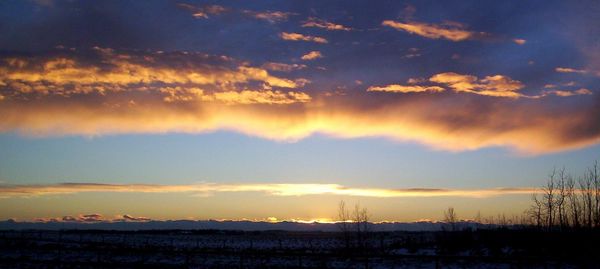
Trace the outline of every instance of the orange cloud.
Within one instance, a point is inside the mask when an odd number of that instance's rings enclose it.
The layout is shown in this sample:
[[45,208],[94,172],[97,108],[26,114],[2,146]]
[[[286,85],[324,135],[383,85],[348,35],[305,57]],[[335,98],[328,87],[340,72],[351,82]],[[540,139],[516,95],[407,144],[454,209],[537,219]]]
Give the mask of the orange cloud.
[[336,24],[320,19],[312,17],[309,17],[304,23],[303,21],[302,27],[315,27],[333,31],[348,31],[352,30],[351,28],[344,26],[340,24]]
[[468,40],[483,34],[469,31],[465,29],[465,26],[461,24],[453,22],[449,22],[442,24],[431,24],[416,22],[409,22],[403,23],[390,20],[386,20],[382,22],[382,26],[388,26],[398,30],[406,31],[406,32],[433,39],[439,39],[441,38],[453,41],[461,41]]
[[[341,195],[384,198],[403,197],[463,197],[480,198],[503,195],[529,195],[534,192],[535,188],[505,188],[483,189],[441,189],[419,188],[395,189],[371,188],[355,188],[334,184],[222,184],[208,183],[188,185],[159,185],[137,184],[107,184],[85,183],[64,183],[51,185],[22,185],[0,186],[0,198],[34,197],[44,195],[69,194],[92,192],[144,193],[179,193],[202,194],[240,192],[261,192],[275,196],[335,195]],[[96,214],[79,216],[76,220],[91,221],[97,221],[102,219],[102,215]]]
[[320,51],[310,51],[310,52],[306,54],[301,57],[302,60],[312,60],[320,58],[324,57],[323,56]]
[[305,35],[297,33],[292,33],[283,32],[279,34],[281,35],[280,36],[283,40],[294,41],[303,41],[319,43],[328,43],[328,42],[325,38],[307,35]]
[[408,86],[396,84],[393,84],[389,85],[380,87],[378,86],[373,86],[368,88],[367,91],[393,92],[405,93],[426,92],[441,92],[445,90],[446,89],[436,86],[420,86],[414,85]]

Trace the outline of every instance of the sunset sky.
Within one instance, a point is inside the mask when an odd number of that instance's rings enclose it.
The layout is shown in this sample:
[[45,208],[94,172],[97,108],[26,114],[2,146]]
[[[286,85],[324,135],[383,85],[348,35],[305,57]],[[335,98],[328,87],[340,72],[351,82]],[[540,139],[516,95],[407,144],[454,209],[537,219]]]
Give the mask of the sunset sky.
[[108,220],[125,215],[153,219],[180,219],[325,220],[335,218],[337,202],[360,203],[371,211],[373,220],[411,221],[442,218],[445,207],[454,206],[460,218],[471,218],[480,210],[482,215],[521,214],[529,205],[533,188],[543,185],[551,169],[564,166],[577,177],[600,156],[600,1],[265,1],[34,1],[4,0],[0,4],[0,219],[30,220],[71,217],[85,221],[87,215]]

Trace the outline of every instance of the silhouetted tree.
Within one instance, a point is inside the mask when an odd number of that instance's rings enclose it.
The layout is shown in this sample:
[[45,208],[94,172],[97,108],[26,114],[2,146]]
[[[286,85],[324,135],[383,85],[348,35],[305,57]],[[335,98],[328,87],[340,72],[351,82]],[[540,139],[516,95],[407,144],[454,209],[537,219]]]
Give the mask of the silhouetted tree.
[[456,230],[456,226],[457,218],[455,211],[453,207],[449,207],[444,213],[444,222],[450,224],[451,230],[454,231]]
[[365,248],[367,243],[369,233],[370,233],[369,225],[369,221],[370,217],[367,208],[361,208],[360,204],[356,204],[352,215],[356,233],[357,239],[357,245],[362,248]]
[[543,194],[543,203],[545,212],[546,222],[546,227],[551,230],[554,225],[555,215],[556,192],[555,194],[556,181],[555,183],[556,171],[554,168],[550,175],[546,185],[542,190]]
[[567,197],[569,204],[569,212],[570,212],[569,216],[571,223],[572,227],[576,228],[576,229],[580,227],[580,219],[581,209],[580,200],[578,194],[575,189],[575,181],[572,176],[569,175],[566,184],[566,189]]
[[345,246],[348,250],[350,248],[351,238],[351,223],[348,222],[352,220],[351,219],[350,213],[346,206],[345,202],[343,200],[339,202],[338,209],[338,214],[336,222],[336,224],[338,228],[342,233],[342,235],[344,239]]

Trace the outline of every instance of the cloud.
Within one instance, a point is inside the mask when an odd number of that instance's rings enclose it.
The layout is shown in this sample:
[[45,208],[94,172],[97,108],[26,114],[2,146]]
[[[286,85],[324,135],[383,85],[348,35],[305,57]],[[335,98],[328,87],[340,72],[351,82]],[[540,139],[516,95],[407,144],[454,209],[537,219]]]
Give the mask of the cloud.
[[[103,220],[103,216],[100,214],[94,213],[96,214],[92,214],[80,215],[79,216],[76,221],[79,222],[98,222]],[[63,220],[65,219],[64,217]]]
[[350,31],[353,29],[352,28],[344,26],[340,24],[336,24],[320,19],[314,17],[310,17],[305,21],[303,22],[302,27],[313,27],[320,28],[332,31]]
[[577,69],[561,67],[557,67],[556,69],[555,67],[555,71],[561,73],[576,73],[585,74],[589,72],[587,70]]
[[295,13],[290,12],[272,11],[261,11],[263,12],[256,11],[244,10],[243,13],[254,18],[267,21],[271,23],[275,23],[285,21],[287,21],[290,16],[295,15],[297,14]]
[[445,39],[453,41],[462,41],[479,37],[486,34],[485,33],[468,31],[464,25],[454,22],[448,22],[441,24],[431,24],[416,22],[406,22],[406,23],[389,20],[382,21],[382,26],[388,26],[392,28],[432,39]]
[[[348,187],[336,184],[222,184],[208,183],[189,185],[164,185],[142,184],[108,184],[86,183],[64,183],[49,185],[20,185],[0,186],[0,197],[4,198],[31,197],[46,195],[86,193],[94,192],[131,193],[222,193],[245,192],[261,192],[268,195],[279,196],[333,195],[339,195],[386,198],[399,197],[466,197],[479,198],[503,195],[529,195],[534,192],[535,188],[505,188],[483,189],[442,189],[420,188],[394,189],[372,188],[358,188]],[[69,217],[64,217],[62,221],[76,221],[93,222],[103,220],[102,214],[90,214],[88,215],[81,215],[77,218]],[[136,218],[125,214],[122,219],[133,220],[147,220],[147,218]]]
[[319,59],[317,58],[321,58],[324,56],[318,51],[310,51],[310,52],[302,56],[301,59],[306,61],[310,60]]
[[135,217],[131,215],[127,214],[123,214],[120,218],[114,219],[117,221],[121,221],[138,222],[144,222],[151,221],[151,219],[146,217],[140,217],[142,216]]
[[188,102],[193,101],[216,102],[220,102],[228,105],[251,104],[288,104],[309,102],[311,98],[308,94],[301,92],[295,92],[293,91],[287,92],[268,90],[252,90],[230,91],[226,91],[207,93],[198,88],[172,87],[164,87],[159,89],[160,93],[164,93],[167,95],[162,99],[166,102]]
[[446,89],[436,86],[420,86],[412,85],[408,86],[396,84],[390,84],[392,85],[380,86],[372,86],[367,89],[367,91],[391,92],[407,93],[426,92],[441,92],[445,90]]
[[178,6],[191,12],[193,17],[198,18],[208,19],[210,14],[211,15],[219,15],[225,12],[229,10],[222,6],[218,5],[205,5],[201,7],[198,7],[190,4],[182,3],[178,3]]
[[303,64],[291,64],[281,63],[269,62],[262,65],[262,68],[273,71],[285,72],[289,72],[306,68],[307,66]]
[[294,41],[303,41],[319,43],[327,43],[329,42],[325,39],[326,38],[307,35],[305,35],[297,33],[292,33],[283,32],[279,34],[281,35],[280,36],[283,40]]
[[[563,103],[555,97],[552,102],[540,102],[540,98],[491,98],[480,95],[531,97],[520,93],[524,84],[505,75],[483,77],[447,72],[434,75],[428,80],[415,78],[408,85],[390,86],[372,86],[371,90],[346,94],[333,89],[301,89],[310,83],[309,79],[276,76],[264,67],[259,67],[224,56],[214,56],[195,53],[116,51],[95,49],[90,51],[76,50],[34,55],[4,54],[0,59],[0,93],[5,97],[0,104],[0,132],[14,132],[22,135],[38,137],[71,135],[96,136],[111,134],[202,133],[224,130],[280,141],[296,141],[317,133],[338,138],[382,137],[401,142],[416,142],[435,149],[455,151],[471,150],[486,147],[506,147],[529,155],[583,147],[600,142],[600,99],[594,96],[576,104],[569,102]],[[375,94],[371,91],[393,89],[407,92],[425,90],[437,94]],[[464,93],[470,94],[450,94],[448,90]],[[432,86],[448,89],[442,92]]]
[[465,92],[488,96],[517,98],[525,96],[517,92],[525,86],[520,81],[514,80],[509,77],[502,75],[487,76],[483,79],[479,79],[475,76],[469,75],[464,75],[450,72],[433,75],[429,80],[429,81],[446,85],[457,92]]
[[587,89],[583,88],[573,91],[565,90],[559,90],[545,91],[544,93],[547,95],[554,95],[562,97],[567,97],[581,95],[591,95],[594,93],[593,92]]
[[131,54],[114,54],[109,50],[104,50],[97,48],[92,53],[101,60],[101,65],[92,65],[85,63],[90,59],[80,58],[75,55],[66,56],[62,55],[24,59],[9,58],[4,60],[8,64],[0,68],[0,80],[6,86],[24,94],[30,93],[67,95],[75,93],[97,92],[104,94],[108,91],[123,91],[124,86],[136,86],[141,90],[150,85],[165,85],[169,84],[209,86],[216,88],[225,88],[254,81],[261,82],[273,87],[290,88],[298,87],[297,83],[292,80],[270,75],[265,69],[244,65],[222,57],[197,54],[179,53],[167,54],[160,52],[141,55]]

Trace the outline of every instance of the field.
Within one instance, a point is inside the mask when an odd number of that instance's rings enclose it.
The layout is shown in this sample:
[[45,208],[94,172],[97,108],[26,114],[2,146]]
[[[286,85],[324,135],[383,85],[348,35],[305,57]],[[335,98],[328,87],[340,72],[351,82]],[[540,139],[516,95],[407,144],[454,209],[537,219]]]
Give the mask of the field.
[[[492,230],[449,232],[375,232],[367,234],[362,240],[353,237],[346,241],[342,233],[335,232],[243,231],[193,230],[122,231],[76,230],[51,231],[37,230],[8,231],[0,231],[0,268],[249,268],[549,268],[598,268],[593,256],[598,251],[598,247],[588,246],[580,242],[599,238],[596,232],[545,232],[518,230]],[[568,244],[576,244],[567,249]]]

